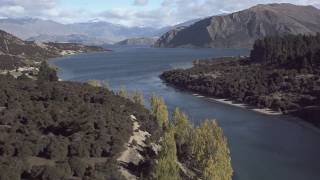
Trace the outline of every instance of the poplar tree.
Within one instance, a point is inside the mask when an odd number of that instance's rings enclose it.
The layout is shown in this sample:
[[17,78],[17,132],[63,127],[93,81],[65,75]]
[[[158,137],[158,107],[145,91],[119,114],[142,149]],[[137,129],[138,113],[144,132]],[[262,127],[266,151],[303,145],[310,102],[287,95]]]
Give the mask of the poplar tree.
[[168,110],[163,98],[159,97],[155,95],[152,95],[151,98],[150,103],[151,101],[151,111],[152,113],[156,118],[160,127],[163,128],[164,128],[168,127],[169,123],[168,114]]
[[101,83],[102,85],[102,87],[108,90],[110,90],[111,89],[108,81],[106,80],[105,80]]
[[121,86],[120,90],[118,91],[118,95],[124,98],[128,98],[128,94],[124,86]]
[[209,180],[231,180],[233,172],[231,164],[230,152],[227,143],[226,139],[223,135],[222,129],[218,125],[216,121],[212,121],[206,120],[200,127],[196,128],[195,133],[193,140],[192,151],[195,157],[197,164],[198,168],[202,170],[203,174],[203,178]]
[[192,125],[191,125],[187,116],[185,113],[181,112],[179,108],[176,108],[173,114],[173,116],[172,120],[175,127],[175,133],[176,141],[178,149],[178,152],[181,153],[183,145],[188,143],[190,139],[190,134],[192,129]]
[[142,93],[138,91],[134,91],[136,92],[133,92],[132,97],[132,101],[135,103],[139,104],[144,105],[144,98]]
[[158,162],[155,167],[154,176],[155,179],[160,180],[180,180],[179,169],[177,157],[177,153],[175,140],[174,135],[174,128],[168,128],[168,130],[166,131],[160,144],[161,146],[161,150],[159,154],[159,157]]

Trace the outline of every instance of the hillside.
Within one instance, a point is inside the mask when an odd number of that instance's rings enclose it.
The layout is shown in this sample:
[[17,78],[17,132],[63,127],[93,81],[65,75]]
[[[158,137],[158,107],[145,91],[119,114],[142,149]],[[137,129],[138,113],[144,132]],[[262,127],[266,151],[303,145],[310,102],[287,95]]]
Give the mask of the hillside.
[[0,70],[3,71],[10,70],[14,70],[18,68],[29,68],[36,67],[40,62],[49,58],[58,57],[64,55],[85,52],[99,51],[103,51],[103,48],[92,46],[87,46],[79,44],[65,43],[42,43],[44,44],[34,42],[24,41],[4,31],[0,31]]
[[[147,131],[152,133],[152,138],[157,137],[158,128],[155,120],[143,106],[136,104],[105,89],[84,84],[68,82],[52,82],[27,80],[21,79],[17,80],[11,77],[0,75],[0,180],[36,179],[46,179],[50,180],[65,179],[125,179],[120,173],[117,160],[121,152],[125,151],[125,146],[133,132],[133,123],[139,123],[139,131]],[[148,157],[143,160],[148,161]]]
[[46,42],[50,42],[69,43],[73,43],[86,44],[95,45],[104,44],[106,41],[103,40],[98,38],[87,36],[89,35],[77,34],[58,35],[42,34],[41,35],[33,36],[26,39],[26,41],[33,41],[41,43]]
[[251,48],[255,40],[263,37],[270,36],[292,34],[314,34],[320,30],[320,10],[312,6],[300,6],[289,4],[267,4],[265,5],[258,5],[251,8],[230,14],[227,15],[215,16],[202,20],[188,27],[175,29],[164,34],[155,44],[156,47],[200,47],[223,48]]
[[266,38],[261,40],[257,40],[251,53],[251,58],[239,58],[235,57],[206,60],[199,60],[194,62],[194,67],[187,69],[178,69],[165,72],[160,76],[165,81],[179,88],[185,89],[211,97],[230,100],[237,103],[242,103],[252,106],[252,109],[258,108],[263,109],[271,109],[277,112],[296,115],[320,127],[319,115],[320,109],[320,33],[316,36],[292,36]]
[[121,41],[117,43],[115,43],[115,45],[128,46],[149,46],[153,45],[156,41],[156,39],[154,38],[132,38],[128,39]]

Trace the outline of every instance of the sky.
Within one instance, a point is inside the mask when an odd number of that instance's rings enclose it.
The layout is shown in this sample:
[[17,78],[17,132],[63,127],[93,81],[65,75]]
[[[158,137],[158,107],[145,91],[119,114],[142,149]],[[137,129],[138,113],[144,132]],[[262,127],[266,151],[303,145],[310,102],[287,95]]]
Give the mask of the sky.
[[316,5],[320,7],[320,0],[0,0],[0,17],[5,18],[38,18],[52,20],[62,23],[70,23],[92,21],[106,21],[117,24],[128,26],[162,27],[170,25],[174,25],[188,20],[206,17],[224,13],[228,13],[248,8],[257,4],[276,3],[292,3],[300,5]]

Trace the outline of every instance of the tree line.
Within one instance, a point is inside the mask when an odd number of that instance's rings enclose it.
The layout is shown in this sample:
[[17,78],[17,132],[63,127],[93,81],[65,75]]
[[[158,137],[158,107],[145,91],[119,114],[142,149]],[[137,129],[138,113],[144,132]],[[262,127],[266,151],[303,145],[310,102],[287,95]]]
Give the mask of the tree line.
[[164,134],[160,143],[161,147],[153,173],[153,178],[159,180],[175,180],[200,178],[206,180],[231,180],[233,172],[231,164],[230,152],[228,146],[226,138],[223,136],[223,132],[215,120],[206,120],[198,127],[193,126],[190,122],[187,115],[177,108],[175,110],[171,119],[169,120],[167,108],[162,98],[154,95],[151,98],[151,111],[158,121],[158,124],[164,129]]
[[249,58],[233,57],[226,57],[208,60],[194,61],[194,67],[187,69],[178,69],[167,71],[161,74],[161,78],[168,83],[180,88],[189,90],[216,98],[222,98],[254,106],[260,108],[268,108],[280,112],[296,115],[320,127],[319,114],[320,110],[320,68],[319,64],[320,60],[320,33],[314,36],[308,35],[291,35],[280,37],[268,37],[257,40]]
[[319,68],[320,62],[320,32],[315,35],[292,35],[280,36],[268,37],[261,39],[256,40],[254,44],[253,49],[250,56],[253,61],[268,64],[280,65],[285,66],[288,68],[295,68],[299,69],[304,68],[311,70]]

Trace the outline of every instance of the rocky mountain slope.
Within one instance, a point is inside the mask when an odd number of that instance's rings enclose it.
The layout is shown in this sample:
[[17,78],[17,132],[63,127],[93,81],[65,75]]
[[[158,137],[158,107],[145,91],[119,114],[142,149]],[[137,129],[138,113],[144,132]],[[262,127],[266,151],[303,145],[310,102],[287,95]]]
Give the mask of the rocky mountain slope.
[[150,46],[154,44],[157,40],[156,38],[129,38],[131,39],[127,39],[119,42],[114,45],[132,46]]
[[188,27],[175,29],[164,34],[155,44],[156,47],[200,47],[243,48],[251,48],[255,40],[263,37],[288,34],[314,34],[320,31],[320,10],[312,6],[300,6],[289,4],[268,4],[264,5],[258,5],[248,9],[230,14],[226,15],[210,17],[200,21]]

